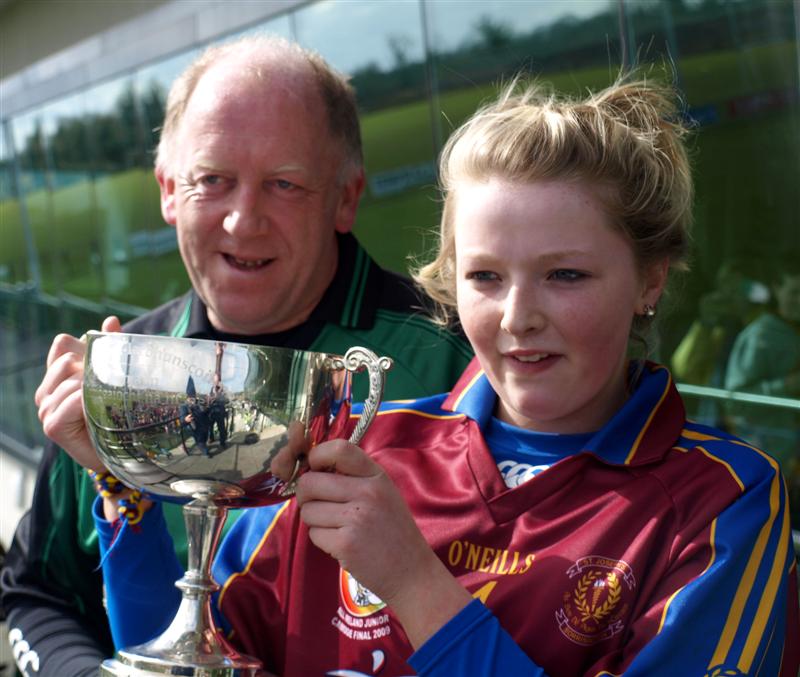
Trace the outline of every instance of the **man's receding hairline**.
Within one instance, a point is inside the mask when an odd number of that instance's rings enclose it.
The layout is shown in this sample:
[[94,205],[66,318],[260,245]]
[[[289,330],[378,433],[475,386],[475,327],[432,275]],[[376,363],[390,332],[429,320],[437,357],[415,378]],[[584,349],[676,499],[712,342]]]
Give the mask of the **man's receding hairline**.
[[243,71],[265,80],[278,76],[297,74],[302,74],[314,80],[314,68],[307,54],[293,48],[292,44],[285,44],[278,42],[239,42],[223,47],[218,60],[208,65],[198,78],[195,86],[195,90],[204,76],[213,71],[222,67],[238,61],[244,66]]
[[219,78],[229,74],[243,72],[257,87],[274,79],[287,83],[285,87],[306,100],[306,105],[320,104],[329,137],[341,141],[343,171],[349,175],[351,169],[363,170],[363,152],[355,94],[348,77],[334,68],[318,53],[279,36],[257,35],[238,39],[231,42],[210,47],[179,75],[170,90],[162,133],[156,153],[156,172],[170,174],[174,171],[173,156],[183,127],[185,114],[198,88],[203,85],[205,76]]
[[[274,82],[289,84],[289,77],[294,79],[295,85],[287,87],[292,91],[305,97],[313,97],[318,108],[319,116],[330,132],[330,123],[325,112],[325,101],[315,76],[313,66],[302,54],[293,54],[293,68],[287,69],[286,64],[279,62],[280,54],[275,53],[273,60],[269,63],[273,66],[282,65],[280,70],[271,70],[265,60],[259,64],[265,68],[260,69],[258,65],[252,65],[242,71],[247,80],[253,80],[263,84],[269,82],[272,87]],[[228,68],[248,50],[242,50],[225,54],[223,59],[208,66],[197,79],[186,101],[176,126],[169,138],[169,160],[162,169],[168,173],[173,171],[173,147],[183,131],[189,111],[196,94],[205,80],[210,76],[219,77],[219,73]]]

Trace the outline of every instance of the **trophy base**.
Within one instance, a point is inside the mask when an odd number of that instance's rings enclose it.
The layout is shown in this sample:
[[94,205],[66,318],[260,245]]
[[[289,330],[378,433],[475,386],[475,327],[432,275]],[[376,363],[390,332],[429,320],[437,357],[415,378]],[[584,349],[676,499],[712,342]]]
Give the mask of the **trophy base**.
[[168,675],[186,677],[256,677],[261,663],[243,656],[241,661],[223,658],[214,663],[199,664],[190,662],[180,663],[164,658],[136,655],[124,650],[117,652],[115,658],[105,660],[100,667],[100,677],[161,677]]

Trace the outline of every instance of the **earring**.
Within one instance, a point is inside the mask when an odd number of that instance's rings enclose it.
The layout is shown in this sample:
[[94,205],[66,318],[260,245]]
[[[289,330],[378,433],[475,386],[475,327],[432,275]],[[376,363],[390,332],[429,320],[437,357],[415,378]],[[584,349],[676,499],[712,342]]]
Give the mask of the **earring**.
[[644,310],[643,313],[645,317],[650,318],[654,317],[656,314],[656,309],[653,305],[647,304],[644,306]]

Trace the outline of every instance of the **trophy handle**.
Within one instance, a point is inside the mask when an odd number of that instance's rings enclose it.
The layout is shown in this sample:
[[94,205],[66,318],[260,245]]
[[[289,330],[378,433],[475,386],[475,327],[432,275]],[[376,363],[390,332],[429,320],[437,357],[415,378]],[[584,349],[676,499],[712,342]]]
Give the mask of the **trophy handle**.
[[[331,365],[333,369],[345,369],[353,373],[361,372],[365,367],[368,371],[369,383],[369,390],[362,414],[348,441],[352,444],[358,444],[374,419],[382,399],[385,382],[385,372],[392,368],[393,363],[392,359],[386,356],[379,357],[373,352],[363,347],[355,346],[348,349],[343,358],[334,358]],[[305,464],[305,459],[302,455],[296,461],[291,477],[281,491],[281,496],[288,498],[294,495],[298,478],[301,470]]]
[[365,367],[368,371],[369,383],[369,390],[368,397],[364,404],[363,412],[354,430],[349,439],[350,443],[355,444],[359,443],[367,429],[374,419],[382,399],[385,385],[385,372],[391,369],[393,363],[391,358],[385,356],[379,357],[371,351],[365,348],[356,346],[349,349],[342,360],[334,362],[337,367],[340,362],[344,368],[354,373],[361,372]]

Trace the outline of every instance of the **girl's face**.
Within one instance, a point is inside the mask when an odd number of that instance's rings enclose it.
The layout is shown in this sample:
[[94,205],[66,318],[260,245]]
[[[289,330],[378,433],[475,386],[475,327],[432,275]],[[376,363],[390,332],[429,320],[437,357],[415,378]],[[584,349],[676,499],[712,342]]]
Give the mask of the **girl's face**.
[[645,304],[656,305],[669,270],[666,260],[641,273],[627,238],[612,226],[599,198],[601,187],[559,180],[517,184],[496,177],[484,182],[462,182],[456,187],[454,219],[458,313],[463,327],[486,374],[499,397],[498,418],[513,425],[543,432],[575,433],[597,431],[625,401],[626,352],[633,316],[644,312]]

